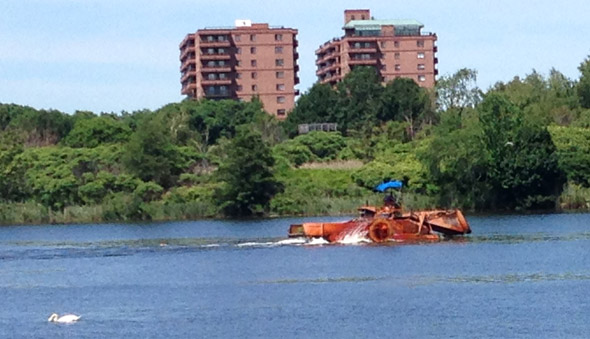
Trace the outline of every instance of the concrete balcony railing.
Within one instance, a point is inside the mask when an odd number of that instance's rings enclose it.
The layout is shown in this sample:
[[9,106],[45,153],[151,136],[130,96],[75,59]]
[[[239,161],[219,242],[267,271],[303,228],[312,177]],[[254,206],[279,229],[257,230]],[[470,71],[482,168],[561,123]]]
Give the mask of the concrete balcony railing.
[[227,53],[221,54],[215,53],[211,54],[207,53],[204,53],[200,55],[200,58],[203,60],[228,60],[231,58],[230,54],[225,54]]
[[348,65],[375,65],[379,62],[378,61],[377,59],[350,59],[348,63],[350,64]]
[[230,85],[232,84],[232,80],[230,79],[209,79],[205,78],[201,80],[201,84],[204,86],[208,86],[225,85]]
[[230,41],[229,40],[219,41],[213,41],[201,40],[199,44],[201,48],[202,47],[205,48],[205,47],[209,48],[220,47],[230,47],[231,45]]
[[206,66],[206,65],[202,67],[202,72],[210,73],[215,72],[224,72],[228,73],[231,72],[231,68],[229,65],[219,66]]
[[186,56],[192,52],[193,54],[195,51],[195,46],[194,45],[181,49],[180,60],[186,59],[185,58]]

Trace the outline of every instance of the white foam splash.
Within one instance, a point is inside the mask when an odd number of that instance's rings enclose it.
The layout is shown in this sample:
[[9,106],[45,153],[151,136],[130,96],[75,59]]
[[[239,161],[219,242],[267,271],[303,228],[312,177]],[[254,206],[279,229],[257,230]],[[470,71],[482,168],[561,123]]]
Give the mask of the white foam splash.
[[326,240],[318,237],[319,238],[311,238],[305,245],[311,246],[315,246],[328,244],[330,243]]
[[367,239],[366,234],[360,233],[351,233],[353,234],[348,234],[338,241],[339,244],[353,245],[366,243],[370,243],[372,242],[368,237]]
[[305,238],[288,238],[290,239],[285,239],[277,242],[276,244],[279,245],[299,245],[304,244],[307,242]]

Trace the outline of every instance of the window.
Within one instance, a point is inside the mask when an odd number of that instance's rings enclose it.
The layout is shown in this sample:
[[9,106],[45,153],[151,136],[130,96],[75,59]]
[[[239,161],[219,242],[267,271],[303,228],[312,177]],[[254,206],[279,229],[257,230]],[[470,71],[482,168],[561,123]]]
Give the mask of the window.
[[355,20],[355,16],[353,14],[351,17],[352,20]]
[[394,59],[400,59],[400,53],[395,53],[394,55]]
[[221,48],[219,48],[217,52],[217,54],[225,54],[225,49]]
[[219,35],[217,39],[219,41],[225,41],[226,39],[227,38],[223,35]]
[[252,67],[256,67],[257,66],[257,62],[254,58],[254,60],[251,60],[251,65]]
[[236,62],[236,66],[239,67],[241,67],[242,63],[241,64],[241,60],[237,60]]
[[424,70],[425,68],[425,64],[418,64],[417,67],[418,70]]
[[251,34],[250,37],[250,41],[256,41],[256,35],[255,34]]
[[282,41],[283,39],[283,35],[281,34],[275,34],[275,41]]
[[251,47],[250,50],[251,55],[252,54],[256,54],[256,47]]
[[220,73],[218,77],[219,77],[220,80],[224,80],[227,79],[227,74],[225,73]]
[[386,47],[386,43],[387,42],[384,41],[380,42],[380,44],[381,48],[385,48]]
[[282,59],[276,59],[275,62],[275,66],[283,66],[284,64],[284,60]]
[[418,40],[417,43],[417,47],[424,47],[424,41],[422,40]]
[[394,47],[399,48],[400,46],[400,45],[399,41],[394,41]]
[[238,42],[241,41],[241,35],[235,35],[234,37],[234,41]]
[[209,73],[207,76],[208,80],[215,80],[216,78],[216,74],[214,73]]
[[284,116],[286,114],[286,110],[284,109],[278,109],[277,112],[277,116]]
[[277,103],[284,103],[285,101],[285,97],[283,96],[278,96],[277,99]]
[[396,71],[400,71],[401,69],[401,65],[399,64],[395,64],[395,69]]
[[256,79],[257,77],[257,72],[251,72],[251,77],[252,79]]
[[257,85],[252,85],[251,88],[253,92],[256,92],[257,90]]
[[243,86],[241,85],[237,85],[237,91],[241,92],[243,90]]
[[281,79],[279,78],[284,78],[284,72],[282,71],[277,71],[275,74],[276,78]]
[[207,50],[207,54],[211,55],[215,53],[215,50],[212,48],[208,48]]
[[225,62],[224,60],[220,60],[219,62],[218,60],[218,65],[219,67],[223,67],[225,66]]
[[425,75],[418,75],[418,81],[420,82],[424,82],[426,79]]
[[425,58],[425,54],[423,52],[419,52],[418,54],[417,52],[417,58],[419,59],[423,59]]
[[240,73],[236,73],[235,77],[237,78],[235,79],[241,79],[242,78],[242,74]]
[[275,49],[275,54],[282,54],[283,52],[283,47],[281,46],[276,46]]
[[211,61],[213,60],[207,62],[207,67],[215,67],[215,61]]
[[276,90],[279,91],[284,91],[285,89],[285,85],[283,84],[277,84],[276,86]]
[[236,50],[236,54],[241,54],[242,50],[240,47],[237,47]]

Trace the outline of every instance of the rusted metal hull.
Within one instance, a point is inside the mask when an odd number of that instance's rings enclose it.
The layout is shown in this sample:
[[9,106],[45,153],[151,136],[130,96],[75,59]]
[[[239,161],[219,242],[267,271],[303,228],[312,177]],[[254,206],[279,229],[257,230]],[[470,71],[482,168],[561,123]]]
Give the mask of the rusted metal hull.
[[443,210],[419,211],[403,213],[399,210],[395,210],[385,207],[380,210],[372,209],[375,213],[367,216],[342,222],[292,224],[288,232],[290,237],[304,236],[310,238],[322,238],[330,242],[338,242],[352,235],[359,235],[370,239],[374,242],[397,241],[435,241],[440,239],[439,233],[447,236],[468,234],[472,231],[460,210]]

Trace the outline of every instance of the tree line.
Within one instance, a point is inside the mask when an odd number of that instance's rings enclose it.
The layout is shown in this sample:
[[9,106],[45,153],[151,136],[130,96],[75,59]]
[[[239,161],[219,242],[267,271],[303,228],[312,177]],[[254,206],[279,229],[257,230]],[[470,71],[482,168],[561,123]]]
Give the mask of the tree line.
[[[266,113],[258,99],[249,102],[192,100],[169,104],[155,111],[145,110],[118,114],[78,111],[71,115],[54,110],[41,110],[14,104],[0,104],[0,222],[56,221],[83,220],[95,221],[193,218],[219,216],[245,216],[349,212],[372,196],[371,188],[388,177],[405,181],[405,203],[413,208],[458,207],[470,210],[528,210],[590,207],[590,58],[580,64],[580,79],[571,80],[553,68],[546,77],[534,71],[524,77],[497,83],[485,91],[476,86],[476,70],[464,69],[440,78],[434,90],[422,89],[412,79],[401,78],[382,84],[377,72],[369,67],[356,68],[335,87],[316,84],[300,97],[285,121],[279,122]],[[297,136],[298,123],[337,122],[339,132],[315,132]]]

